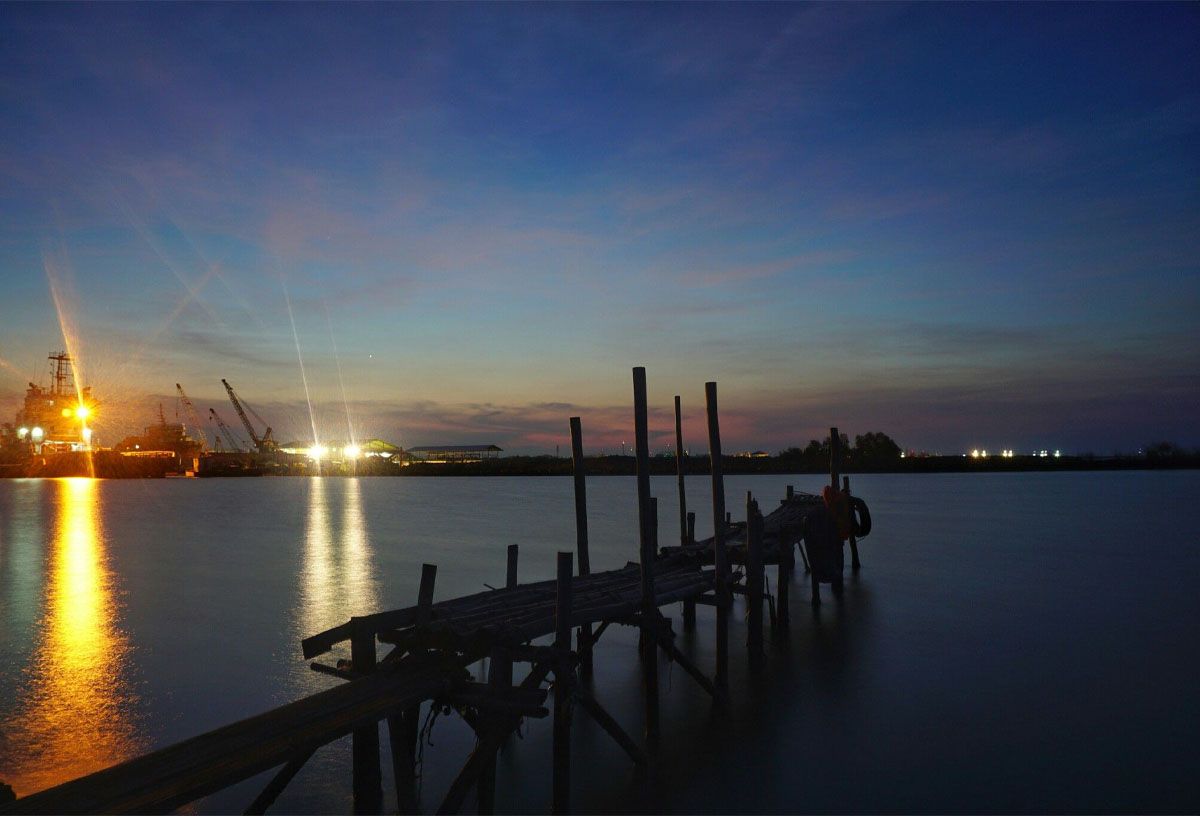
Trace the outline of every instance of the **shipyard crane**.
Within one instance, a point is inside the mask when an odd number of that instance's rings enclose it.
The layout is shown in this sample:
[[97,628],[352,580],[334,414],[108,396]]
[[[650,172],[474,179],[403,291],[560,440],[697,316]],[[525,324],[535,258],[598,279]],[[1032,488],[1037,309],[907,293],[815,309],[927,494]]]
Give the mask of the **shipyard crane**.
[[182,388],[181,384],[177,383],[176,387],[178,394],[179,400],[184,408],[186,418],[196,432],[200,434],[201,451],[207,448],[207,439],[205,434],[199,417],[195,407]]
[[265,453],[275,450],[277,445],[272,436],[272,428],[268,425],[262,437],[258,436],[242,404],[231,385],[224,378],[221,381],[227,391],[229,398],[255,446],[258,451]]
[[240,452],[242,449],[237,439],[227,425],[216,412],[212,407],[209,410],[211,418],[215,421],[221,434],[229,445],[232,452]]

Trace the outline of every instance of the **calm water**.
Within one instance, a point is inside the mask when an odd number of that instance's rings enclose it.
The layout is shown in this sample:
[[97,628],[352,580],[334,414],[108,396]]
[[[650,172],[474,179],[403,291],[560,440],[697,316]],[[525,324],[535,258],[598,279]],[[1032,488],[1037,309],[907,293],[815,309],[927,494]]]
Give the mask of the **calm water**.
[[[740,613],[733,626],[732,711],[712,718],[705,697],[683,673],[664,667],[663,737],[655,780],[637,779],[620,752],[583,714],[576,715],[574,805],[580,811],[1195,811],[1200,808],[1200,697],[1197,693],[1200,633],[1200,472],[858,476],[853,486],[872,506],[876,532],[861,545],[865,568],[847,583],[844,599],[813,612],[803,574],[793,584],[791,637],[770,647],[767,671],[759,679],[746,674]],[[439,599],[503,582],[506,544],[521,543],[521,578],[551,578],[556,550],[574,548],[571,482],[568,478],[379,479],[135,481],[0,481],[0,778],[25,794],[337,683],[307,669],[298,640],[360,612],[412,604],[422,561],[437,562]],[[636,557],[633,478],[607,477],[588,481],[593,570],[617,567]],[[549,721],[534,721],[501,760],[498,809],[545,812],[549,800]],[[641,731],[641,703],[633,633],[613,627],[598,650],[595,694],[633,734]],[[348,739],[321,750],[278,801],[278,812],[350,811]],[[422,807],[433,810],[474,743],[466,726],[445,716],[425,749]],[[818,476],[729,478],[726,487],[736,519],[747,488],[769,509],[789,483],[814,492],[824,483]],[[260,778],[197,804],[198,812],[241,811],[265,781]],[[711,609],[701,607],[696,636],[681,636],[681,646],[706,668],[712,665]],[[674,480],[654,478],[665,542],[678,535]],[[706,480],[691,480],[688,505],[698,512],[698,535],[712,530]]]

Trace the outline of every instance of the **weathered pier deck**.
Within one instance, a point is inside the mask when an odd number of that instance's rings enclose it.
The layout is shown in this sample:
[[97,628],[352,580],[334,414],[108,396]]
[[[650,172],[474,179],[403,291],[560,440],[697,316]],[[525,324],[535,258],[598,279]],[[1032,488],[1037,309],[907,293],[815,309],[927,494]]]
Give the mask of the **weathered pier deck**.
[[[715,383],[707,384],[715,536],[695,541],[694,518],[684,503],[679,397],[675,397],[681,541],[676,545],[658,546],[657,502],[649,493],[645,371],[634,368],[635,428],[638,464],[639,561],[595,574],[590,569],[580,419],[570,419],[575,467],[576,551],[559,553],[556,579],[522,584],[517,579],[519,548],[509,545],[505,586],[473,595],[434,602],[437,566],[425,564],[416,605],[362,616],[303,640],[302,651],[315,670],[347,681],[326,691],[1,806],[0,813],[167,812],[275,767],[279,770],[245,811],[263,814],[318,748],[352,733],[354,811],[373,814],[384,810],[379,735],[380,722],[389,728],[396,808],[403,813],[417,813],[415,766],[422,704],[455,710],[476,732],[477,745],[442,800],[438,813],[457,813],[474,790],[480,814],[493,812],[497,753],[524,718],[553,715],[552,811],[569,812],[571,716],[575,706],[594,719],[640,767],[654,756],[626,731],[577,680],[591,673],[595,646],[611,624],[639,627],[645,697],[645,743],[652,748],[658,737],[658,651],[685,671],[721,705],[728,697],[728,620],[734,594],[746,597],[750,660],[762,655],[764,605],[777,634],[788,630],[787,591],[796,543],[813,578],[814,602],[819,599],[819,580],[839,586],[841,562],[836,509],[825,499],[792,491],[765,517],[747,495],[745,521],[735,524],[725,510]],[[716,664],[710,675],[675,647],[675,628],[661,608],[683,602],[682,626],[694,628],[696,603],[716,608]],[[836,428],[832,430],[831,481],[850,508],[848,483],[839,483]],[[315,660],[349,641],[351,656],[332,665]],[[467,667],[487,658],[488,682],[475,682]],[[864,535],[870,524],[860,501],[859,517],[848,515],[856,531]],[[777,565],[776,598],[765,591],[767,565]],[[380,660],[379,644],[392,647]]]

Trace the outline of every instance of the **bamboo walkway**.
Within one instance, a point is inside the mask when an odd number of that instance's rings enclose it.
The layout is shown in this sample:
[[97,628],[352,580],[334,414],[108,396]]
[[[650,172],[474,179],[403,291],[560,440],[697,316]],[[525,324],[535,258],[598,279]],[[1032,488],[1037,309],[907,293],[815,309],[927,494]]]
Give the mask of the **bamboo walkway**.
[[[728,622],[733,594],[746,597],[749,659],[761,659],[765,605],[774,631],[782,635],[788,629],[787,592],[796,544],[812,577],[816,603],[821,580],[840,588],[841,544],[822,498],[792,491],[765,517],[748,495],[745,522],[734,523],[725,510],[715,383],[706,385],[716,536],[697,542],[694,537],[695,513],[687,513],[683,490],[683,453],[679,396],[675,398],[680,524],[680,544],[659,547],[656,498],[650,496],[644,369],[634,368],[635,435],[638,466],[639,562],[592,574],[590,567],[580,419],[571,418],[577,532],[575,552],[559,552],[556,579],[522,584],[517,579],[519,548],[509,545],[505,587],[434,603],[437,566],[425,564],[415,606],[365,615],[305,639],[300,646],[314,670],[348,681],[325,691],[2,806],[0,813],[140,813],[169,811],[273,768],[280,768],[244,812],[264,813],[317,749],[348,734],[353,734],[352,781],[356,814],[384,811],[379,724],[389,727],[396,808],[402,813],[417,813],[416,764],[422,704],[455,710],[476,732],[476,746],[442,800],[437,813],[457,813],[474,790],[480,814],[493,812],[497,753],[525,718],[553,717],[552,813],[570,812],[570,719],[576,706],[598,723],[639,768],[648,765],[650,755],[577,680],[592,673],[595,645],[612,624],[638,627],[645,703],[645,742],[653,748],[658,738],[658,651],[683,669],[721,706],[728,698]],[[710,677],[676,647],[674,626],[660,608],[683,602],[682,627],[695,628],[697,603],[716,607],[716,664]],[[837,428],[832,429],[831,483],[850,499],[848,482],[839,483]],[[349,641],[351,656],[332,665],[315,660]],[[856,499],[855,529],[864,536],[870,527],[864,503]],[[474,682],[467,667],[487,658],[488,682]],[[765,592],[765,566],[777,565],[776,598]],[[392,647],[381,660],[376,654],[380,644]],[[854,536],[850,537],[855,567],[859,564]],[[528,664],[519,683],[515,666]]]

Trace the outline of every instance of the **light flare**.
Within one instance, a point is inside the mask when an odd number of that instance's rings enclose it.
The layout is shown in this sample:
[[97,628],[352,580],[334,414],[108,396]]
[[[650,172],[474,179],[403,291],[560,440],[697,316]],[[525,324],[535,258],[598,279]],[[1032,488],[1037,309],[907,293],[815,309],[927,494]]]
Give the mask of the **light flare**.
[[320,446],[310,392],[301,350],[294,314],[285,278],[281,273],[280,280],[284,295],[297,353],[299,365],[309,416],[314,448],[319,448]]

